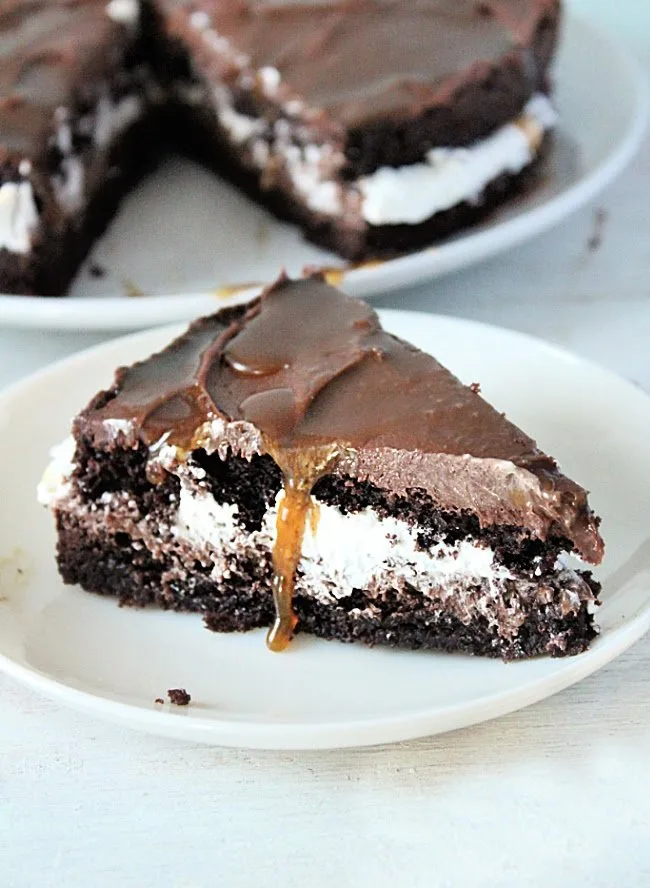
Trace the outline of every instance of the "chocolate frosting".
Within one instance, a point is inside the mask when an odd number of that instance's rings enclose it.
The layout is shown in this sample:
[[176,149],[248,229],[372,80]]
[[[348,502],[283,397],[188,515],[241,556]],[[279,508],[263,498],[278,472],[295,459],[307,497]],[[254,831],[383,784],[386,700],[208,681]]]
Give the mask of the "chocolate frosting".
[[339,456],[330,470],[364,479],[403,495],[413,488],[425,489],[442,509],[472,509],[483,522],[522,525],[544,540],[550,533],[567,537],[586,561],[600,562],[603,546],[584,489],[560,473],[553,459],[541,452],[533,441],[429,355],[383,331],[375,312],[365,303],[347,297],[316,276],[299,282],[282,278],[247,308],[228,309],[198,322],[160,354],[117,373],[115,395],[95,401],[78,419],[78,432],[92,435],[99,445],[126,421],[134,439],[153,447],[163,440],[186,451],[205,444],[206,424],[213,423],[215,435],[240,452],[320,452],[335,445]]
[[285,99],[296,97],[345,128],[356,128],[387,117],[408,119],[447,101],[473,78],[483,78],[506,63],[522,71],[532,90],[540,83],[539,63],[530,48],[535,32],[548,15],[556,17],[560,0],[345,0],[333,3],[265,3],[236,0],[160,0],[160,4],[170,17],[170,27],[187,35],[184,17],[188,12],[201,11],[209,15],[210,28],[229,41],[234,52],[247,56],[249,69],[275,68],[280,74]]

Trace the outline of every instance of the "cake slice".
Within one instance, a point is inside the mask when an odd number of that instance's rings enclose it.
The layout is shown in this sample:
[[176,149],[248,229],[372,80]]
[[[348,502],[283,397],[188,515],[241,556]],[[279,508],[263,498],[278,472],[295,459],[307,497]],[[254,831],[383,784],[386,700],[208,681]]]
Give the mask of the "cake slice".
[[99,393],[74,421],[73,436],[59,451],[41,483],[40,498],[52,507],[58,530],[58,566],[65,582],[117,598],[124,604],[200,612],[210,630],[231,631],[270,626],[269,647],[283,649],[296,629],[332,639],[464,652],[513,659],[541,654],[564,655],[584,651],[595,634],[592,613],[599,587],[589,573],[570,569],[564,557],[570,552],[595,565],[603,556],[603,543],[583,489],[559,471],[553,459],[480,397],[476,386],[466,387],[432,357],[383,331],[372,308],[313,278],[297,281],[282,278],[250,305],[228,308],[196,322],[160,354],[117,372],[113,387]]

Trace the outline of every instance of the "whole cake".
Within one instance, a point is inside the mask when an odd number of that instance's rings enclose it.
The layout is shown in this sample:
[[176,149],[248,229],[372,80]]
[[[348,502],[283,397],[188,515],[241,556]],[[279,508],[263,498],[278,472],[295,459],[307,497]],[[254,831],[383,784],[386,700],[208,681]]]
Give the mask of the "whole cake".
[[172,144],[204,161],[279,215],[297,222],[310,239],[353,260],[390,255],[428,243],[476,220],[519,188],[539,157],[557,116],[549,100],[549,67],[557,40],[560,0],[354,0],[330,3],[258,3],[224,0],[2,0],[0,16],[0,292],[55,294],[63,292],[91,245],[114,214],[118,201],[164,146]]
[[40,499],[52,507],[58,530],[58,565],[64,581],[136,606],[150,605],[202,613],[210,629],[224,632],[271,625],[269,646],[281,650],[297,629],[328,638],[414,648],[439,649],[515,659],[544,653],[559,656],[583,651],[594,636],[593,609],[600,588],[589,573],[570,569],[564,556],[569,551],[594,564],[601,560],[604,546],[584,489],[560,473],[554,460],[479,396],[476,385],[466,387],[432,357],[383,331],[373,310],[314,277],[300,281],[280,280],[254,302],[199,320],[162,352],[117,373],[113,387],[99,393],[75,420],[72,439],[60,446],[40,488]]

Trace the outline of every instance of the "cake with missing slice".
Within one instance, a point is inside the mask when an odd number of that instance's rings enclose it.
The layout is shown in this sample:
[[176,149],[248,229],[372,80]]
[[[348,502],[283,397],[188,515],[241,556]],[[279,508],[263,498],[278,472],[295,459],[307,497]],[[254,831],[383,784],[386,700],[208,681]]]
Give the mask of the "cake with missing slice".
[[72,438],[60,447],[40,486],[40,497],[55,513],[58,536],[58,565],[64,581],[136,606],[151,605],[201,613],[209,629],[231,632],[270,625],[269,647],[283,649],[297,629],[330,639],[472,653],[514,659],[540,654],[563,655],[582,652],[594,636],[593,611],[599,588],[590,573],[569,568],[564,556],[570,552],[595,565],[603,558],[603,543],[585,493],[526,435],[483,400],[475,386],[465,386],[433,358],[384,331],[373,310],[314,277],[296,282],[283,278],[248,306],[231,307],[196,322],[160,354],[117,372],[113,386],[99,393],[74,421]]
[[0,292],[57,295],[64,292],[84,257],[138,177],[171,145],[210,166],[277,214],[298,224],[311,240],[356,262],[416,249],[479,220],[509,196],[520,193],[544,151],[557,117],[550,99],[549,71],[557,40],[561,3],[557,0],[342,0],[329,3],[264,3],[235,0],[1,0],[0,21]]

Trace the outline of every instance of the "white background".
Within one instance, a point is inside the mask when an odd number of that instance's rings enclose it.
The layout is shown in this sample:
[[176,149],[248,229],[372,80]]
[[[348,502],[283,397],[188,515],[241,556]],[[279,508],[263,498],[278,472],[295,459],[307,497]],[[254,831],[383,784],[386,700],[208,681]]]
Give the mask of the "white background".
[[[0,677],[0,887],[45,886],[149,886],[183,888],[246,886],[448,886],[633,888],[650,885],[650,637],[604,671],[548,701],[498,721],[437,738],[370,750],[296,754],[254,753],[204,748],[137,735],[58,708]],[[601,362],[650,391],[650,140],[630,171],[596,203],[547,235],[481,266],[400,295],[399,305],[473,318],[533,333]],[[0,331],[0,385],[58,357],[100,340],[98,335]],[[572,5],[622,37],[650,67],[650,2],[643,0],[574,0]],[[600,209],[606,213],[600,248],[588,249]],[[396,304],[389,296],[379,306]]]

